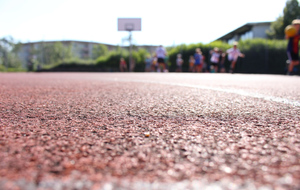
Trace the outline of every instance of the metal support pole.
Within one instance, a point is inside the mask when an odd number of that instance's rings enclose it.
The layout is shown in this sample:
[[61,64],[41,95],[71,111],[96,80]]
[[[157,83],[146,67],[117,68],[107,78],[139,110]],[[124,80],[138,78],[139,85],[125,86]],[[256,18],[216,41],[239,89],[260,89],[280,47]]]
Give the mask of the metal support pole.
[[133,68],[131,67],[133,66],[132,59],[132,34],[130,30],[129,32],[129,70],[131,73]]
[[5,67],[5,71],[7,72],[8,68],[8,63],[6,53],[4,49],[3,54],[3,59]]

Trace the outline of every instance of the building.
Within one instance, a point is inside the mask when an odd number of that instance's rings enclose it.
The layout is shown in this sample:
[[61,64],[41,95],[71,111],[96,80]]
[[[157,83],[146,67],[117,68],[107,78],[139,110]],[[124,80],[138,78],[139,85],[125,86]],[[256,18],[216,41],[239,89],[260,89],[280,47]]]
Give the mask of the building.
[[230,44],[234,42],[235,41],[250,39],[259,38],[267,38],[266,31],[270,28],[271,22],[258,22],[254,23],[248,23],[232,31],[217,39],[228,43]]
[[[24,68],[26,68],[33,64],[32,63],[34,59],[38,59],[41,61],[39,62],[44,62],[47,57],[47,50],[44,49],[49,45],[53,45],[58,42],[62,44],[65,48],[66,47],[70,48],[70,50],[73,56],[84,60],[92,59],[93,57],[93,50],[95,46],[101,45],[105,45],[108,49],[110,51],[116,50],[118,46],[114,45],[98,43],[94,42],[76,41],[40,41],[38,42],[22,43],[22,45],[18,55],[21,61]],[[145,45],[143,46],[135,46],[136,49],[144,48],[145,49],[149,52],[154,52],[157,46],[149,46]],[[124,46],[121,48],[128,48],[128,46]]]
[[[92,58],[93,48],[101,43],[90,42],[78,41],[40,41],[38,42],[22,43],[21,49],[20,50],[18,54],[21,61],[22,61],[23,67],[27,68],[26,67],[31,64],[32,59],[36,59],[37,53],[38,52],[42,52],[42,59],[46,57],[46,50],[42,47],[46,47],[49,45],[53,45],[58,42],[59,42],[65,47],[69,47],[71,51],[74,56],[80,59],[90,59]],[[117,47],[112,45],[106,44],[103,45],[107,46],[108,50],[112,50]]]

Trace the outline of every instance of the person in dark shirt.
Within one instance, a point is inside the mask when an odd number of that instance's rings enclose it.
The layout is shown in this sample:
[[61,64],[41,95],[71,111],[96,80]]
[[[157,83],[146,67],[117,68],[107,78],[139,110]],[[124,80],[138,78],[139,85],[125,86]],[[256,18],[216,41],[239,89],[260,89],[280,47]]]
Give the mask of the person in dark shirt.
[[300,19],[296,19],[292,21],[292,25],[295,27],[296,31],[296,35],[291,37],[286,36],[287,40],[288,38],[287,53],[289,61],[289,65],[287,74],[289,75],[292,74],[294,67],[294,66],[299,65],[299,49],[300,31],[299,33],[300,25]]

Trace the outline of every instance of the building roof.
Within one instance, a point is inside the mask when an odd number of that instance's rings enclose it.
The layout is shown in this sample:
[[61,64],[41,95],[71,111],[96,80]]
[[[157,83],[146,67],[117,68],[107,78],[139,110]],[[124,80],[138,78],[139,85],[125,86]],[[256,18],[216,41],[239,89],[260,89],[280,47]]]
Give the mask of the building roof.
[[71,42],[78,43],[82,43],[97,44],[101,44],[110,46],[114,46],[112,45],[103,43],[88,41],[71,40],[70,40],[51,40],[47,41],[40,41],[30,42],[20,43],[23,44],[32,44],[47,43],[54,43],[58,42],[65,43],[73,43]]
[[232,31],[217,39],[216,38],[216,42],[218,40],[222,40],[231,39],[236,35],[240,35],[246,33],[246,32],[251,30],[253,26],[268,25],[272,24],[270,23],[272,22],[254,22],[250,23],[247,23],[244,25]]

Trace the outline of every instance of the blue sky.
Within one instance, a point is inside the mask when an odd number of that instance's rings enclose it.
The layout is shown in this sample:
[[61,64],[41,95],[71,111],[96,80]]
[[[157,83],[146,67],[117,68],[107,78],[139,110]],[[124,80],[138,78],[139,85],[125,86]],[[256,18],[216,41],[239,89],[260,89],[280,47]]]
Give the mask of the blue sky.
[[128,32],[121,32],[117,30],[117,22],[118,18],[141,18],[142,22],[142,31],[132,32],[133,43],[139,45],[160,45],[169,46],[182,44],[201,43],[208,43],[249,22],[257,22],[274,21],[282,14],[287,0],[195,0],[175,1],[154,0],[150,1],[138,0],[38,0],[0,0],[0,38],[7,36],[12,36],[16,41],[25,42],[29,42],[55,40],[72,40],[87,41],[118,45],[127,45],[126,40],[122,40],[128,38]]

